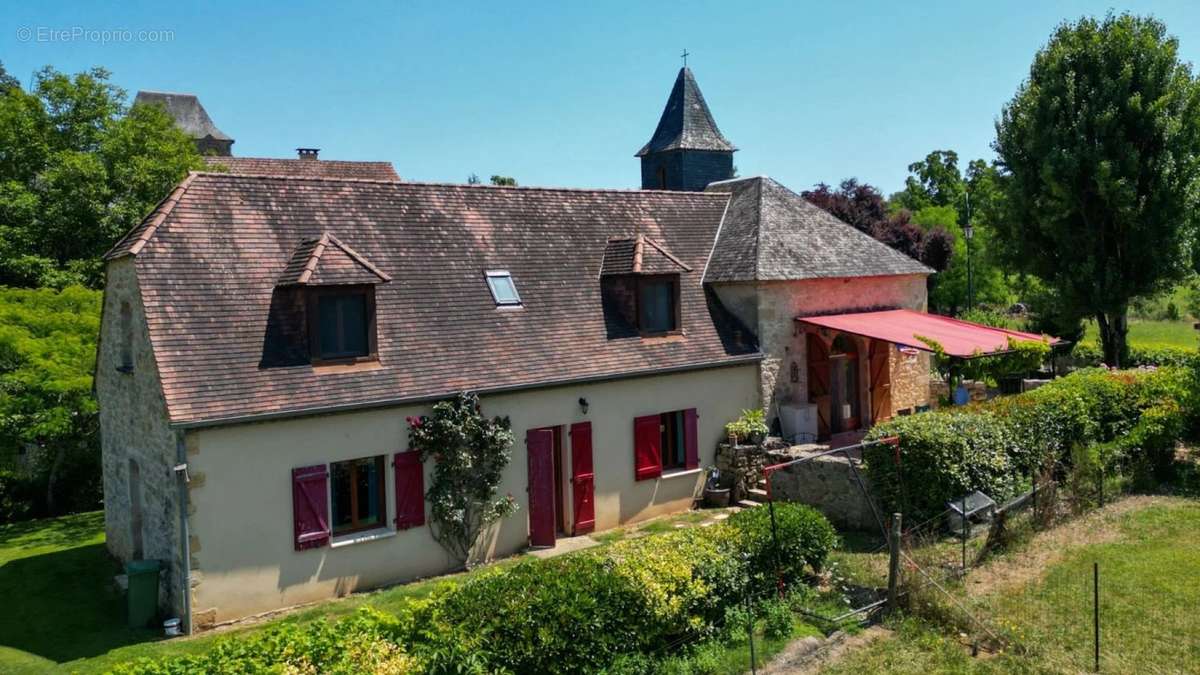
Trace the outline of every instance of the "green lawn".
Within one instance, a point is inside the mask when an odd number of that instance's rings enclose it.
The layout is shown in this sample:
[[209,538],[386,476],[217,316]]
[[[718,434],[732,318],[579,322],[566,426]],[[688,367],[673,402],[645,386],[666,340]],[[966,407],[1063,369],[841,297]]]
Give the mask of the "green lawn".
[[[200,652],[210,647],[214,640],[225,635],[261,629],[261,624],[184,639],[163,640],[158,630],[126,628],[123,597],[113,586],[111,578],[121,570],[104,550],[103,513],[96,512],[0,526],[0,596],[5,604],[0,614],[0,673],[40,673],[57,668],[69,672],[102,672],[120,662],[141,658]],[[278,622],[304,622],[347,615],[366,603],[386,611],[412,598],[430,594],[435,588],[463,575],[454,575],[356,595],[292,612]],[[496,564],[511,564],[521,557],[514,557]]]
[[1064,673],[1090,670],[1092,661],[1092,563],[1099,562],[1101,572],[1102,672],[1184,673],[1200,662],[1200,623],[1196,608],[1200,606],[1200,502],[1173,499],[1119,516],[1102,542],[1072,548],[1047,569],[1032,571],[1029,582],[1002,590],[965,597],[965,601],[997,630],[1016,637],[1017,652],[974,659],[954,636],[913,618],[894,620],[895,636],[854,652],[823,671],[830,674],[854,674],[866,672],[920,673],[996,673],[1019,672]]
[[[1200,343],[1198,333],[1193,327],[1195,322],[1191,320],[1169,321],[1159,321],[1130,319],[1128,341],[1131,346],[1154,347],[1178,347],[1195,349]],[[1084,341],[1099,344],[1099,334],[1095,321],[1090,321],[1085,324],[1085,334]]]
[[[0,595],[5,605],[0,614],[0,673],[40,673],[59,668],[67,672],[100,673],[118,663],[140,658],[201,652],[222,636],[262,629],[261,623],[183,639],[163,640],[158,630],[126,628],[123,596],[114,588],[112,578],[121,571],[104,549],[103,512],[90,513],[0,526]],[[291,612],[273,622],[305,622],[348,615],[365,604],[391,612],[412,598],[428,596],[435,588],[463,577],[461,573],[359,594]],[[679,524],[695,527],[720,511],[688,511],[594,536],[603,546],[635,533],[644,536],[675,530]],[[515,563],[525,556],[513,556],[476,571]]]

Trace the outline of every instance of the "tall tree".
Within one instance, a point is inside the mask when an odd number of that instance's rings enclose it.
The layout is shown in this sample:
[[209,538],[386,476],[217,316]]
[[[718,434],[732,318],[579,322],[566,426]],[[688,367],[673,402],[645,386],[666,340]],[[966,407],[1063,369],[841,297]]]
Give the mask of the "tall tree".
[[1200,90],[1188,64],[1179,59],[1177,42],[1158,19],[1111,14],[1101,20],[1085,18],[1058,26],[1048,44],[1036,53],[1029,76],[1000,114],[994,148],[1012,179],[1005,181],[1014,216],[999,225],[1015,249],[1009,261],[1045,281],[1057,292],[1068,313],[1087,313],[1097,318],[1106,364],[1119,366],[1126,351],[1127,315],[1131,297],[1150,294],[1184,278],[1193,261],[1200,168]]
[[191,140],[177,128],[163,109],[141,105],[127,111],[124,105],[125,92],[109,82],[109,72],[99,68],[69,76],[48,67],[38,73],[32,94],[18,87],[0,88],[0,285],[27,286],[62,286],[76,282],[98,287],[101,280],[100,255],[153,208],[188,171],[204,166]]
[[942,207],[949,206],[959,209],[963,206],[965,187],[961,173],[958,167],[958,154],[952,150],[933,150],[922,160],[908,165],[909,174],[905,182],[905,189],[893,195],[891,200],[893,207],[905,208],[914,212],[932,206]]

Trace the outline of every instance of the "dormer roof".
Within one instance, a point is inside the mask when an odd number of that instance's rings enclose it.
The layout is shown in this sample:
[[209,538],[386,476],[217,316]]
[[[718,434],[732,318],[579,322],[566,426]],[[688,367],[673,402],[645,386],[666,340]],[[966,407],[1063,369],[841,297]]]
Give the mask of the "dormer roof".
[[333,235],[325,231],[319,238],[305,239],[298,245],[283,272],[277,285],[305,285],[310,286],[335,285],[374,284],[389,282],[391,278]]
[[610,239],[607,244],[601,270],[601,276],[628,274],[663,274],[689,272],[693,269],[669,251],[661,244],[640,234],[635,236]]

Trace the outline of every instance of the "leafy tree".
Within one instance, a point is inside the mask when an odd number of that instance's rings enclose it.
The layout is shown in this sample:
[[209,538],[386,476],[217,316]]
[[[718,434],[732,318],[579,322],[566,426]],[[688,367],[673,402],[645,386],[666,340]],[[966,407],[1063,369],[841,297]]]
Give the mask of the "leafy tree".
[[95,508],[100,499],[100,462],[97,408],[92,392],[92,378],[98,336],[101,293],[79,287],[69,287],[62,290],[0,288],[0,456],[27,455],[28,469],[22,480],[29,483],[35,499],[28,515],[43,515]]
[[[912,215],[914,223],[930,233],[937,231],[943,232],[951,251],[946,264],[938,275],[932,277],[929,296],[930,304],[939,312],[955,315],[968,307],[968,268],[967,243],[963,229],[957,222],[958,214],[953,206],[929,206]],[[1008,298],[1008,290],[1000,269],[987,263],[987,230],[977,227],[971,246],[971,280],[976,303],[991,304],[1005,304]]]
[[999,224],[1002,233],[1014,246],[1009,261],[1045,281],[1056,292],[1068,315],[1092,314],[1098,322],[1106,364],[1118,366],[1127,352],[1127,314],[1131,298],[1151,294],[1184,278],[1194,259],[1200,163],[1200,90],[1188,64],[1179,59],[1177,42],[1157,19],[1111,14],[1101,20],[1085,18],[1058,26],[1048,44],[1036,53],[1029,76],[1001,112],[994,144],[1001,166],[1012,175],[1004,184],[1015,216]]
[[476,544],[487,527],[514,512],[518,505],[511,495],[497,497],[496,492],[511,457],[510,449],[514,439],[508,417],[487,418],[482,414],[478,396],[464,392],[452,399],[434,404],[431,415],[408,419],[411,447],[419,451],[422,462],[432,459],[435,463],[432,483],[425,495],[430,503],[434,538],[461,564],[470,566]]
[[813,190],[801,193],[805,199],[865,233],[871,234],[877,223],[887,218],[888,206],[883,196],[877,188],[865,183],[860,183],[854,178],[849,178],[842,181],[838,189],[833,189],[826,183],[818,183]]
[[20,83],[18,79],[10,74],[5,68],[2,61],[0,64],[0,94],[11,88],[20,88]]
[[69,77],[48,67],[38,73],[33,92],[0,87],[0,215],[0,285],[60,287],[79,282],[95,287],[102,281],[100,255],[151,210],[189,170],[202,168],[202,162],[191,140],[175,127],[173,120],[158,106],[137,106],[127,111],[124,105],[125,92],[109,82],[109,72],[98,68]]
[[904,208],[915,212],[931,206],[950,206],[957,209],[963,207],[965,187],[958,165],[958,154],[952,150],[934,150],[928,154],[924,160],[912,163],[908,167],[910,174],[906,179],[904,190],[892,196],[892,208]]
[[850,178],[842,181],[837,190],[824,183],[817,184],[813,190],[801,192],[801,196],[815,205],[829,212],[836,217],[893,248],[923,262],[937,271],[944,269],[949,263],[952,252],[952,240],[944,230],[926,231],[911,222],[911,213],[902,209],[889,214],[888,205],[877,188]]
[[517,186],[517,182],[515,178],[506,176],[496,175],[491,175],[490,180],[491,184],[497,186]]

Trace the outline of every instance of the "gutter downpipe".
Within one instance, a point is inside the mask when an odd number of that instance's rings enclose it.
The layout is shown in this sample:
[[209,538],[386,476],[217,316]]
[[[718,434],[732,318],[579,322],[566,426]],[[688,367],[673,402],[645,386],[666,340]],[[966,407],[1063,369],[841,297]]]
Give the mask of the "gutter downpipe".
[[193,625],[191,611],[190,538],[188,526],[188,489],[189,477],[186,456],[185,431],[179,430],[176,435],[177,455],[177,463],[175,470],[178,486],[178,503],[180,522],[180,545],[182,556],[182,562],[180,572],[182,579],[184,633],[189,636],[193,634]]

